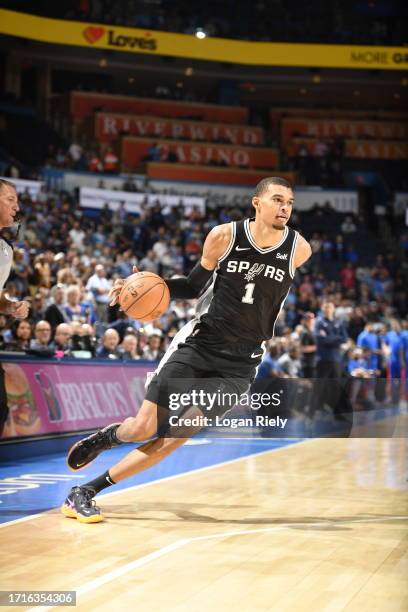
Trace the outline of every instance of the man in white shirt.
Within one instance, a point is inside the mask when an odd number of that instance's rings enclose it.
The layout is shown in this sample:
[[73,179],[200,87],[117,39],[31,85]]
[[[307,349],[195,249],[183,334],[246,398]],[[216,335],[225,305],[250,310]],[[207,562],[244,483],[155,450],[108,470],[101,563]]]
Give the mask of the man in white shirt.
[[99,321],[105,322],[107,321],[108,305],[110,301],[109,292],[112,285],[112,281],[108,280],[103,265],[97,264],[94,270],[94,274],[89,279],[86,286],[87,291],[91,291],[94,297],[95,301],[98,318]]
[[[13,252],[12,248],[7,241],[0,237],[0,313],[12,316],[18,319],[24,319],[28,316],[29,304],[25,301],[14,301],[10,300],[3,290],[3,288],[9,276],[13,258]],[[15,186],[10,182],[0,178],[0,231],[4,228],[12,226],[18,219],[19,207],[18,198]],[[0,364],[0,437],[8,415],[7,395],[5,387],[4,376],[4,372]]]

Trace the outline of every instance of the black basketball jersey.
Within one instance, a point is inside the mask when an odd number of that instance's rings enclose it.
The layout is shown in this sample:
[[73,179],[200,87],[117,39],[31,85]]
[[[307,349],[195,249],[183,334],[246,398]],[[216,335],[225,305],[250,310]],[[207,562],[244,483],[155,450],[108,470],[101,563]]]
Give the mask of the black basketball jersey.
[[200,317],[200,328],[204,325],[208,333],[203,336],[210,336],[214,343],[240,343],[255,346],[272,337],[276,320],[290,289],[295,272],[293,261],[298,232],[288,227],[283,230],[281,239],[275,246],[268,248],[260,248],[254,241],[250,232],[251,218],[237,222],[232,222],[232,235],[230,243],[226,251],[220,259],[215,273],[212,287],[207,290],[199,302],[197,313]]

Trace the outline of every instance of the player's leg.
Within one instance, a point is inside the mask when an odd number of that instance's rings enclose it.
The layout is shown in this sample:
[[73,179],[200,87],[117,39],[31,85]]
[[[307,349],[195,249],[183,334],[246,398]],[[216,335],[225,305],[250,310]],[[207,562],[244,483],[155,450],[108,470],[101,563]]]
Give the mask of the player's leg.
[[144,400],[138,414],[134,417],[129,417],[122,423],[114,423],[83,439],[73,445],[69,451],[67,458],[67,463],[71,469],[76,470],[83,468],[91,462],[103,451],[119,445],[126,442],[136,442],[148,439],[157,433],[158,426],[157,405],[153,402],[148,400]]
[[[149,383],[143,403],[136,416],[127,418],[123,423],[114,423],[83,439],[72,446],[68,453],[67,460],[68,466],[73,470],[78,470],[86,466],[98,456],[103,451],[126,442],[137,442],[149,439],[156,434],[160,425],[160,417],[167,418],[169,395],[172,391],[181,393],[187,390],[189,383],[201,375],[200,365],[202,360],[191,347],[184,346],[179,349],[168,351],[168,359],[163,358],[155,374]],[[165,407],[162,414],[158,415],[157,405]]]
[[[199,432],[200,427],[182,427],[174,429],[168,434],[176,437],[161,437],[147,442],[129,453],[116,464],[110,468],[103,474],[83,485],[72,488],[61,509],[62,513],[66,516],[77,519],[81,522],[88,523],[99,522],[104,519],[99,507],[95,505],[93,499],[95,495],[104,489],[151,467],[164,459],[182,445],[192,436]],[[128,424],[126,428],[126,435],[130,438],[134,435],[138,435],[142,431],[139,424]],[[198,408],[191,407],[183,416],[190,418],[204,415]]]

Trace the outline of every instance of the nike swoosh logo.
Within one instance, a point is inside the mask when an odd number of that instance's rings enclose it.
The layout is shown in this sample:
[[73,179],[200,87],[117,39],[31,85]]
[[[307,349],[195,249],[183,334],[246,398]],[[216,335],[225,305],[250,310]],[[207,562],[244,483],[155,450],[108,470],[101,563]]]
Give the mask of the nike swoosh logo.
[[252,353],[251,356],[251,358],[254,358],[259,357],[263,355],[263,353],[257,354]]
[[238,246],[234,249],[237,251],[250,250],[250,247],[244,247],[242,248]]

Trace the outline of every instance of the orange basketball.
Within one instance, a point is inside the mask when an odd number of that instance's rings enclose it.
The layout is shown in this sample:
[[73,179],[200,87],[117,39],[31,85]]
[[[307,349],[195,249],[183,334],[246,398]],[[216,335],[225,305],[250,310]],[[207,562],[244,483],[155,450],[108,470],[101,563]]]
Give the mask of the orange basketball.
[[119,295],[119,303],[123,311],[130,317],[145,322],[149,322],[154,320],[161,316],[168,308],[170,300],[170,295],[169,290],[164,280],[157,275],[151,272],[138,272],[128,277]]

